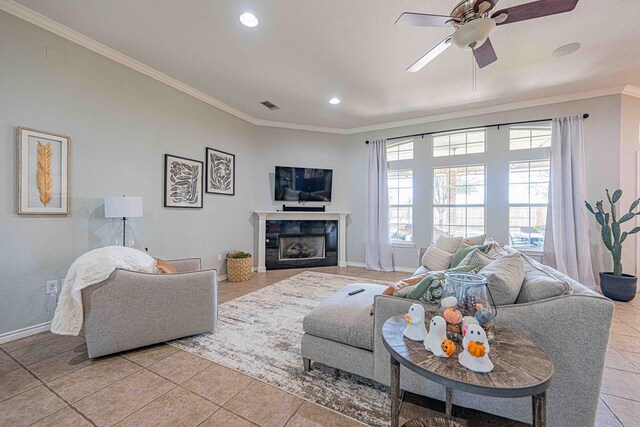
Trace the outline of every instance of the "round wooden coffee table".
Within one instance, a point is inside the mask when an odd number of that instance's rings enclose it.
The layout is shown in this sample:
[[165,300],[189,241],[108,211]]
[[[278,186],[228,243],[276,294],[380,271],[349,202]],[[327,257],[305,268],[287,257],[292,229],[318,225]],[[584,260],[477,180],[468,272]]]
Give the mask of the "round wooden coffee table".
[[456,353],[451,358],[440,358],[425,350],[422,342],[411,341],[403,336],[403,331],[407,324],[400,315],[387,320],[382,327],[383,342],[391,357],[391,427],[399,427],[400,397],[400,364],[417,374],[446,387],[446,414],[450,418],[452,414],[452,394],[454,390],[494,397],[514,398],[532,396],[533,426],[544,426],[546,422],[546,391],[550,385],[554,370],[553,363],[546,353],[533,342],[506,328],[495,327],[495,339],[491,344],[490,358],[494,365],[494,370],[487,374],[473,374],[458,363],[458,355],[461,351],[461,345],[457,345]]

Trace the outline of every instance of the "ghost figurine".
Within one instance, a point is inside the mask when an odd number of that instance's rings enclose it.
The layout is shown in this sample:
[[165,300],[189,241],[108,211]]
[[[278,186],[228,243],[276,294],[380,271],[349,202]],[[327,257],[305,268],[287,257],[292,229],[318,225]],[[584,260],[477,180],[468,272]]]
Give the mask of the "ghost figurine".
[[429,332],[426,340],[425,341],[425,349],[430,352],[439,357],[447,358],[449,357],[443,349],[441,344],[447,339],[446,330],[446,322],[444,318],[440,316],[435,316],[430,320]]
[[403,335],[409,339],[415,341],[424,341],[427,336],[427,331],[424,320],[425,320],[425,310],[422,305],[414,303],[411,306],[407,314],[404,315],[404,319],[407,323],[407,327],[403,330]]
[[464,367],[472,371],[480,373],[488,373],[492,371],[494,367],[488,356],[490,350],[490,346],[484,329],[480,325],[470,324],[466,330],[463,341],[463,350],[459,355],[459,363]]

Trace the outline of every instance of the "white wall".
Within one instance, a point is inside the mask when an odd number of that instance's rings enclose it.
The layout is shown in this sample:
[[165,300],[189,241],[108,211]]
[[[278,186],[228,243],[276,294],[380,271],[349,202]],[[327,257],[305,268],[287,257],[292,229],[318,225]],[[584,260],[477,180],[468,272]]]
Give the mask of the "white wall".
[[[63,278],[74,259],[89,249],[104,245],[100,234],[116,220],[104,220],[103,196],[126,194],[143,196],[145,217],[131,220],[152,255],[167,259],[182,257],[201,257],[206,268],[218,268],[224,274],[224,264],[217,262],[217,254],[239,249],[252,251],[254,247],[253,210],[271,207],[270,175],[277,163],[334,168],[336,175],[334,208],[346,209],[348,189],[344,183],[343,156],[345,137],[323,134],[256,127],[116,63],[5,13],[0,11],[0,194],[0,334],[51,320],[56,301],[44,294],[44,281]],[[72,136],[71,192],[72,196],[71,215],[60,217],[17,216],[16,165],[16,129],[19,125]],[[207,146],[236,154],[236,196],[204,195],[204,209],[163,209],[163,157],[165,153],[203,160]],[[48,60],[45,55],[47,47],[65,55],[63,64]]]
[[[621,172],[620,185],[623,191],[623,197],[620,202],[619,209],[626,212],[632,202],[640,197],[640,189],[638,185],[638,175],[640,140],[640,98],[623,95],[621,99],[620,171]],[[629,273],[637,275],[640,265],[638,244],[640,240],[637,234],[626,240],[623,247],[623,265],[625,273]],[[640,224],[637,217],[623,225],[622,231],[626,231]]]
[[[468,127],[472,127],[505,122],[542,119],[587,113],[591,114],[584,126],[588,176],[587,183],[589,200],[603,197],[605,188],[613,188],[620,184],[620,138],[621,96],[608,96],[578,101],[477,116],[372,132],[350,135],[346,158],[350,166],[351,177],[349,181],[357,188],[366,185],[367,150],[364,141],[374,139]],[[416,267],[418,262],[417,251],[419,247],[426,247],[431,240],[429,198],[432,191],[427,184],[433,165],[428,164],[426,155],[430,138],[420,139],[415,139],[416,147],[415,156],[425,158],[424,168],[414,171],[414,248],[394,248],[394,259],[397,266],[408,268]],[[351,207],[353,224],[348,236],[348,260],[352,262],[364,262],[365,254],[364,246],[366,217],[366,192],[353,193]],[[592,221],[592,250],[594,254],[595,270],[608,269],[609,259],[602,256],[602,247],[595,221]],[[504,193],[501,189],[487,188],[487,199],[500,197],[496,193]],[[490,145],[492,140],[491,135],[500,138],[500,131],[492,129],[487,141]],[[488,233],[499,234],[499,230],[492,230],[492,221],[488,221],[487,228]],[[490,217],[494,214],[488,204],[486,216]],[[504,183],[508,182],[509,177],[505,176]]]

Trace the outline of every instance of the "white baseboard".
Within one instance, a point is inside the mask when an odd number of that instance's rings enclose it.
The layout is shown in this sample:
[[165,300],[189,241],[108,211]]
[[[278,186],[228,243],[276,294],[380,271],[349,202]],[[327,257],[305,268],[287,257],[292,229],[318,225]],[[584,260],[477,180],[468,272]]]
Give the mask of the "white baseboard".
[[[398,272],[404,272],[413,273],[418,268],[394,266],[394,270]],[[366,268],[366,263],[348,261],[347,264],[348,266],[353,267],[362,268]]]
[[49,331],[51,326],[51,322],[47,322],[39,324],[17,330],[0,334],[0,344],[2,344],[30,336],[43,332]]
[[358,262],[354,262],[348,261],[347,264],[347,266],[352,267],[362,268],[366,268],[366,264],[364,263]]

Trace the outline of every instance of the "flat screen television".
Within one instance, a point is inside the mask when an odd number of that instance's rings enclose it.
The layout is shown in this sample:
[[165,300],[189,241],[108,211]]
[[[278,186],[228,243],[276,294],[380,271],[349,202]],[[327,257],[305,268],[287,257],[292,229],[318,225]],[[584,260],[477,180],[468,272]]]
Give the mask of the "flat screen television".
[[275,201],[282,201],[315,202],[330,202],[332,190],[332,170],[328,169],[304,168],[276,166],[275,171]]

